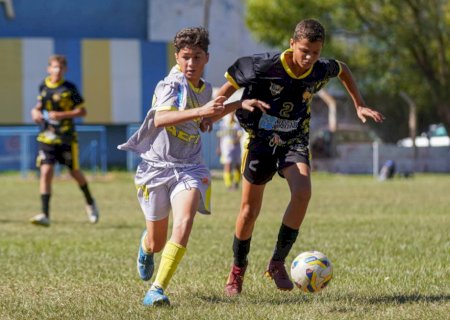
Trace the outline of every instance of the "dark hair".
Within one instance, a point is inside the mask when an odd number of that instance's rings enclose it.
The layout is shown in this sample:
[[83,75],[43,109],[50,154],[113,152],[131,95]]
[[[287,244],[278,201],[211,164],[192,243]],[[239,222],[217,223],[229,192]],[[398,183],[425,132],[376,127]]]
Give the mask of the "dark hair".
[[306,19],[301,21],[296,25],[293,37],[294,40],[306,39],[311,42],[321,41],[323,44],[325,41],[325,30],[321,23],[314,19]]
[[61,65],[64,67],[67,67],[67,60],[65,56],[64,55],[60,55],[56,54],[55,55],[51,55],[48,60],[48,65],[50,65],[52,61],[56,61]]
[[179,31],[175,36],[173,41],[175,49],[177,53],[182,49],[186,47],[198,47],[208,53],[209,39],[209,33],[205,28],[201,27],[193,27],[191,28],[185,28]]

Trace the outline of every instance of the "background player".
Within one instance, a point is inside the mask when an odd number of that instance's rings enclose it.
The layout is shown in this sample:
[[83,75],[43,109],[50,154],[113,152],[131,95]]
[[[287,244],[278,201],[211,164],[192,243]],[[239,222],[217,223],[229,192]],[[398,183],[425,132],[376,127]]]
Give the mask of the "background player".
[[67,62],[65,57],[61,55],[52,55],[49,59],[47,71],[49,75],[39,86],[38,102],[31,112],[32,119],[40,125],[40,132],[37,138],[39,145],[39,153],[36,161],[40,169],[40,188],[42,212],[29,220],[35,225],[50,226],[50,201],[52,190],[52,182],[55,162],[68,166],[71,175],[77,182],[86,200],[86,210],[90,223],[98,223],[99,213],[95,202],[89,190],[87,181],[79,168],[77,135],[75,129],[73,119],[77,117],[83,117],[87,114],[83,104],[83,99],[75,85],[65,80],[64,75],[67,69]]
[[220,161],[223,166],[223,178],[225,186],[230,190],[234,190],[238,188],[241,178],[241,142],[244,132],[242,128],[239,124],[234,112],[225,115],[219,123],[219,130],[217,131],[218,143],[217,152],[220,157]]

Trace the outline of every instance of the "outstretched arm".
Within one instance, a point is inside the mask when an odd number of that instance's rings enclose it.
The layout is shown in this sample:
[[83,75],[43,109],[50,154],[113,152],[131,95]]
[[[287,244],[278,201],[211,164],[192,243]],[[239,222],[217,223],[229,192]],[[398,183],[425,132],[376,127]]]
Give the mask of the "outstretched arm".
[[346,64],[340,61],[340,63],[342,70],[338,77],[344,86],[351,97],[353,101],[357,114],[358,118],[364,123],[367,121],[366,117],[370,117],[376,122],[382,122],[385,118],[382,114],[377,111],[370,108],[366,105],[350,70]]
[[[240,108],[250,111],[254,111],[255,107],[259,109],[265,113],[267,109],[270,109],[270,106],[266,103],[260,100],[254,99],[248,99],[244,100],[240,100],[225,104],[223,113],[215,115],[209,118],[210,122],[215,122],[227,114],[236,110]],[[226,82],[219,90],[217,93],[217,96],[224,96],[228,99],[236,90],[230,82]]]
[[154,122],[156,127],[162,127],[175,125],[181,123],[198,118],[205,117],[210,117],[217,114],[221,114],[223,112],[224,108],[223,104],[227,97],[222,96],[218,96],[201,107],[197,108],[193,108],[179,111],[156,111]]

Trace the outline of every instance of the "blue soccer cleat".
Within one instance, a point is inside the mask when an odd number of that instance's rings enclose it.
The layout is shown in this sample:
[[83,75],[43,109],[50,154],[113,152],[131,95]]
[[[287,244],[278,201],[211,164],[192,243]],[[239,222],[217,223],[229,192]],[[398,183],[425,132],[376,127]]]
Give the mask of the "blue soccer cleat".
[[144,306],[159,306],[170,305],[170,302],[168,298],[164,293],[162,288],[154,286],[152,286],[148,291],[145,296],[143,302]]
[[137,260],[137,268],[139,275],[142,280],[146,281],[150,280],[153,274],[154,270],[154,264],[153,253],[148,254],[143,250],[142,246],[142,242],[147,234],[147,231],[145,230],[142,235],[140,242]]

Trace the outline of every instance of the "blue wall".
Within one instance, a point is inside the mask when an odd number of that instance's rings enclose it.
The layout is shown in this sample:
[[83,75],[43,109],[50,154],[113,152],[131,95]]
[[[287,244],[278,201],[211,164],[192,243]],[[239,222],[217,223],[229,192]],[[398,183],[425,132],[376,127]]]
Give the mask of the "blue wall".
[[4,12],[4,6],[0,4],[0,37],[18,37],[89,38],[132,38],[147,39],[148,0],[131,0],[127,1],[105,0],[13,0],[13,6],[16,18],[9,20]]

